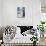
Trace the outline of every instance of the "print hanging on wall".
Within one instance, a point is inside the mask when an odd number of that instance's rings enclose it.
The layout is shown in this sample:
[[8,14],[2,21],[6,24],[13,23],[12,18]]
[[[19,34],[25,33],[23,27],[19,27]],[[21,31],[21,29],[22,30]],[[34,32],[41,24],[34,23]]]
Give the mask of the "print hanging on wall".
[[24,18],[25,16],[25,7],[20,8],[22,7],[17,7],[17,17],[20,18]]

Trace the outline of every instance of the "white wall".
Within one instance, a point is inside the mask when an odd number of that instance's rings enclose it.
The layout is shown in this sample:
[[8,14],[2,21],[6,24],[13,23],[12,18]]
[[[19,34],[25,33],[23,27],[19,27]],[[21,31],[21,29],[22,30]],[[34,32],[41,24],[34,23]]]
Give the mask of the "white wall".
[[37,26],[37,23],[38,25],[41,19],[41,14],[40,16],[41,12],[40,14],[41,7],[41,3],[40,0],[32,0],[32,12],[33,18],[33,22],[32,22],[34,27]]
[[[3,26],[8,25],[29,25],[27,26],[31,25],[36,26],[38,23],[40,19],[40,0],[2,0],[3,5],[2,6],[3,12],[1,9],[2,13],[2,21],[3,23],[2,24]],[[25,9],[25,18],[17,18],[17,8],[18,6],[23,7],[24,5]]]
[[2,6],[2,0],[0,0],[0,26],[1,26],[3,18],[2,15],[2,9],[3,11]]

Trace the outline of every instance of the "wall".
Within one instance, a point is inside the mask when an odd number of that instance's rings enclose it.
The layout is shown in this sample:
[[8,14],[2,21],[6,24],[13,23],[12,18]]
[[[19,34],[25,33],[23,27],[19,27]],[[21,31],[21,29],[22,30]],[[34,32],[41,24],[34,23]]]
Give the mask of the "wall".
[[[27,25],[27,26],[31,25],[35,26],[39,23],[40,17],[40,0],[2,0],[2,5],[3,3],[2,7],[2,11],[1,9],[2,13],[2,15],[1,13],[2,17],[1,20],[2,18],[2,23],[0,23],[4,26],[9,25]],[[17,18],[17,8],[18,6],[23,7],[24,5],[25,9],[25,18]]]
[[2,15],[2,0],[0,0],[0,26],[1,26],[3,18]]
[[32,22],[34,27],[37,26],[37,23],[38,25],[41,19],[41,13],[40,12],[41,8],[41,4],[40,0],[32,0],[32,10],[33,22]]

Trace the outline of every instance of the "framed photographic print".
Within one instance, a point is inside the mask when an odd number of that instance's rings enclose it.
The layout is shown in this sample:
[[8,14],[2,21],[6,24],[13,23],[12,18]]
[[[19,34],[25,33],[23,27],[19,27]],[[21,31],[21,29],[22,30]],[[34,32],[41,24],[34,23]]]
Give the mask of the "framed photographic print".
[[17,7],[17,17],[20,18],[24,18],[25,16],[25,7]]

